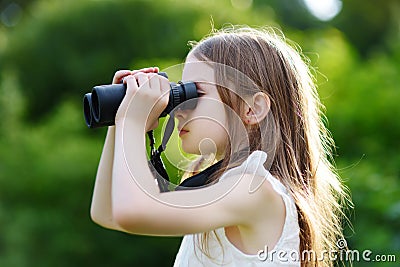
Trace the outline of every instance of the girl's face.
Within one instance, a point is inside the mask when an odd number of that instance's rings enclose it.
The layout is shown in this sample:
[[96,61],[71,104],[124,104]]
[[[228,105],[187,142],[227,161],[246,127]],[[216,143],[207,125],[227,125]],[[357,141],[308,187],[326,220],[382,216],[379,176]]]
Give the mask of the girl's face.
[[182,76],[182,81],[192,81],[196,83],[199,96],[197,99],[197,105],[195,109],[191,110],[182,110],[178,108],[175,112],[175,116],[179,122],[178,127],[179,135],[182,141],[182,148],[186,153],[207,155],[214,154],[218,160],[223,157],[228,140],[227,127],[227,120],[224,106],[218,93],[215,83],[214,71],[211,66],[189,54],[186,60]]

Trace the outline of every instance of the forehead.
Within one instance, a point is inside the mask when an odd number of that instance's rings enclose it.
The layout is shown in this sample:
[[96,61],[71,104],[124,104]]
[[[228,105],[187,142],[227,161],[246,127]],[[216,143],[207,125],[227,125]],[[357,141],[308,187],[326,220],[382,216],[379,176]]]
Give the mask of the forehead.
[[214,70],[209,62],[201,61],[200,61],[190,53],[189,54],[185,62],[184,69],[183,67],[182,80],[184,81],[203,82],[214,83],[215,81]]

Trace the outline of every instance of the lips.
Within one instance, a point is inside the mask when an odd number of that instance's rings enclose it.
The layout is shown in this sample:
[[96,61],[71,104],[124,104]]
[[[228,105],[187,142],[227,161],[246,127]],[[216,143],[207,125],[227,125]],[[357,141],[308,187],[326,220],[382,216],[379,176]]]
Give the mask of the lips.
[[185,134],[189,132],[190,131],[184,130],[186,129],[182,129],[180,130],[179,131],[179,135],[180,137]]
[[180,122],[177,127],[179,135],[180,138],[183,135],[188,133],[190,131],[185,128],[187,125],[187,123],[185,122],[180,121]]
[[176,128],[178,128],[179,136],[181,136],[187,133],[188,132],[190,132],[186,129],[182,127],[184,126],[177,125],[179,126]]

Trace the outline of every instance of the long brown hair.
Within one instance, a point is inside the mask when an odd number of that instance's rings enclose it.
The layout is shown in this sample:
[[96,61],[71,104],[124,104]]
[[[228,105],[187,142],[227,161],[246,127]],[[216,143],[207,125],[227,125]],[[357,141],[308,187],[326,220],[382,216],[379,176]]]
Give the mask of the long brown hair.
[[[213,32],[198,43],[193,43],[193,48],[190,53],[200,60],[216,63],[237,70],[250,78],[254,86],[241,91],[248,95],[261,91],[268,95],[271,101],[270,112],[270,119],[262,121],[257,127],[247,127],[250,152],[261,149],[267,152],[269,161],[265,164],[271,173],[284,184],[294,198],[297,207],[300,230],[300,256],[304,250],[315,252],[318,256],[325,250],[335,249],[337,240],[343,237],[342,231],[343,205],[348,199],[346,191],[332,165],[332,153],[333,141],[323,122],[323,107],[319,99],[314,81],[307,61],[296,48],[289,44],[283,36],[270,29],[255,29],[247,27],[231,27]],[[244,100],[236,94],[219,85],[228,80],[235,85],[235,81],[223,69],[216,67],[214,76],[222,81],[217,81],[217,88],[223,103],[239,114],[244,106]],[[328,260],[302,259],[301,266],[333,266],[334,263]],[[233,149],[231,141],[222,166],[226,167],[231,160],[230,153]],[[203,240],[202,248],[206,248],[207,234]],[[236,84],[236,90],[242,90],[241,86]]]

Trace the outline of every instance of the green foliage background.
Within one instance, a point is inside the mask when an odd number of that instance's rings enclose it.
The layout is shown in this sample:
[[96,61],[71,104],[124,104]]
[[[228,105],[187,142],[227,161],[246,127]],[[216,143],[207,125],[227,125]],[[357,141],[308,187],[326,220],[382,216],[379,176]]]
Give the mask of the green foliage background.
[[[270,1],[254,0],[251,9],[235,9],[229,1],[184,1],[117,0],[113,1],[76,0],[64,1],[49,0],[23,1],[13,1],[21,8],[11,14],[16,26],[9,27],[2,23],[0,29],[0,266],[172,266],[181,238],[164,238],[135,236],[102,229],[90,221],[89,212],[93,183],[106,129],[88,130],[84,123],[81,103],[82,97],[93,85],[109,83],[115,70],[156,65],[162,68],[182,62],[189,49],[186,41],[199,39],[209,32],[211,17],[217,28],[226,23],[276,27],[282,29],[287,37],[299,43],[314,70],[322,100],[327,109],[328,125],[337,144],[335,159],[341,176],[351,192],[355,207],[348,214],[353,227],[346,227],[346,237],[351,249],[370,249],[374,254],[396,254],[398,263],[356,262],[354,266],[397,266],[400,259],[400,119],[400,88],[399,84],[400,70],[400,4],[396,1],[367,2],[360,0],[343,2],[343,11],[331,22],[320,22],[309,15],[300,1],[280,0]],[[12,1],[1,1],[0,6],[2,22],[8,15],[5,11]]]

